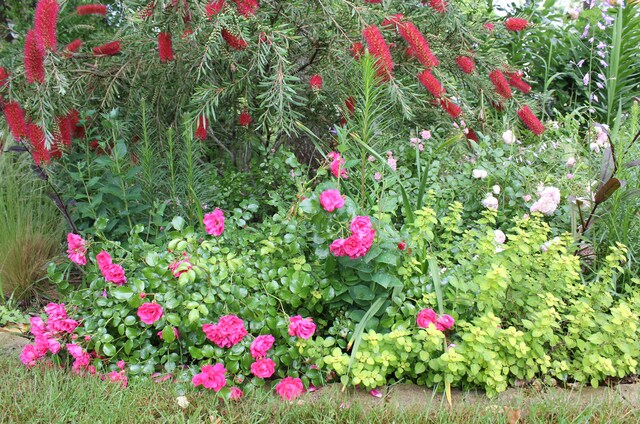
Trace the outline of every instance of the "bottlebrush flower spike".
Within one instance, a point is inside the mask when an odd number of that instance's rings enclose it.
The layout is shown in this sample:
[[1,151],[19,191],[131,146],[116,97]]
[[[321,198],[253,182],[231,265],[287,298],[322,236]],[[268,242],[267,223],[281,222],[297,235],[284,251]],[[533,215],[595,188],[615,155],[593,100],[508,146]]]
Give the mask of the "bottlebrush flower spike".
[[486,23],[482,26],[490,32],[493,32],[495,28],[493,23]]
[[39,39],[41,41],[44,48],[53,51],[57,51],[57,25],[59,10],[59,3],[55,0],[39,0],[36,6],[34,17],[34,28]]
[[350,52],[353,57],[357,60],[359,60],[362,54],[364,48],[363,44],[359,42],[354,42],[356,43],[353,43],[350,49]]
[[4,114],[11,133],[16,141],[20,140],[26,136],[27,130],[27,126],[25,120],[25,114],[19,103],[15,101],[10,101],[4,105]]
[[205,7],[205,13],[208,19],[210,20],[215,16],[220,13],[223,7],[225,6],[226,2],[225,0],[212,0],[207,3]]
[[85,135],[85,127],[80,124],[80,115],[78,111],[72,108],[67,116],[68,121],[69,120],[73,133],[73,138],[84,139]]
[[44,82],[45,75],[44,60],[45,53],[44,48],[38,37],[38,35],[34,29],[31,29],[26,35],[24,47],[24,65],[26,78],[29,83],[33,83],[36,81],[42,83]]
[[505,27],[507,30],[516,32],[524,30],[528,25],[528,21],[526,19],[520,18],[508,18],[505,22]]
[[430,49],[429,45],[425,38],[418,28],[413,23],[405,21],[398,24],[398,30],[401,36],[409,45],[422,65],[428,68],[438,66],[439,62]]
[[172,43],[171,34],[167,32],[161,32],[158,36],[158,49],[161,63],[165,63],[169,61],[174,61],[174,56],[172,47]]
[[377,26],[373,25],[363,29],[363,35],[368,47],[370,53],[377,59],[376,64],[378,76],[385,80],[391,77],[394,66],[389,48],[382,34]]
[[4,87],[8,82],[9,74],[3,67],[0,67],[0,88]]
[[138,16],[142,19],[148,19],[153,13],[155,9],[155,4],[156,0],[152,0],[152,1],[148,3],[145,7],[140,10],[139,9]]
[[108,43],[92,48],[94,56],[111,56],[116,55],[120,53],[121,47],[119,41],[115,41]]
[[[446,1],[444,0],[429,0],[428,3],[431,8],[437,12],[444,14],[447,10],[448,5]],[[427,3],[426,1],[422,1],[423,4]]]
[[90,4],[77,6],[76,11],[77,15],[81,16],[94,14],[97,15],[101,15],[105,16],[107,13],[107,7],[104,5],[95,3],[97,4]]
[[449,99],[444,98],[439,100],[439,102],[441,106],[451,117],[455,119],[459,117],[461,115],[462,111],[460,107]]
[[545,130],[544,126],[527,105],[526,105],[517,111],[518,115],[523,122],[533,133],[537,135],[541,135]]
[[68,115],[64,116],[56,117],[57,132],[56,133],[56,142],[60,145],[62,145],[68,148],[72,146],[72,140],[73,130],[71,121]]
[[208,120],[207,119],[204,115],[200,115],[197,119],[197,125],[195,135],[196,138],[202,141],[204,141],[207,137]]
[[417,76],[420,82],[434,97],[439,98],[446,92],[439,80],[432,74],[430,70],[426,70]]
[[316,91],[322,89],[323,85],[323,79],[321,75],[317,74],[314,75],[310,77],[309,83],[312,89]]
[[80,49],[82,45],[82,43],[81,39],[76,39],[67,45],[64,50],[65,50],[65,55],[66,57],[70,57]]
[[238,13],[245,17],[249,17],[254,15],[257,10],[259,6],[258,2],[255,0],[234,0]]
[[504,98],[508,99],[512,97],[512,93],[507,81],[501,71],[497,70],[493,70],[489,75],[489,77],[494,85],[496,92]]
[[245,108],[241,113],[240,113],[238,121],[240,125],[246,128],[249,127],[250,124],[252,120],[251,116]]
[[474,71],[475,67],[475,63],[473,59],[473,58],[466,56],[460,56],[456,58],[456,61],[459,67],[463,72],[467,74],[471,74]]
[[509,85],[517,89],[525,94],[530,94],[532,87],[524,81],[523,81],[520,73],[516,72],[513,73],[507,72],[508,82]]
[[27,136],[31,145],[31,151],[32,157],[36,165],[40,165],[42,162],[49,163],[51,159],[51,152],[46,148],[45,143],[45,136],[43,131],[37,124],[30,123],[27,127]]
[[367,3],[372,4],[377,4],[382,3],[382,0],[364,0],[366,4]]
[[221,33],[222,37],[226,42],[229,46],[236,50],[242,51],[248,47],[248,43],[244,40],[225,29],[222,29]]

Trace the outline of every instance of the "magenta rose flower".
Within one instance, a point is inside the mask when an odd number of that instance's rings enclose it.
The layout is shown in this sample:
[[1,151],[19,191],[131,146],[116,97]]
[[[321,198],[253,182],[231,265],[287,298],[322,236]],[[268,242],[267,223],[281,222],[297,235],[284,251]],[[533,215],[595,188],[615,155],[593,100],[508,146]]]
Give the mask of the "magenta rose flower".
[[46,327],[44,321],[39,317],[31,317],[30,320],[30,332],[35,336],[41,335],[45,333],[46,331]]
[[41,355],[39,355],[35,346],[27,343],[24,347],[19,357],[21,361],[25,366],[29,367],[34,366],[39,359],[40,359]]
[[205,215],[203,220],[205,227],[206,232],[211,235],[219,236],[223,233],[224,229],[225,218],[223,211],[218,208],[217,207],[214,211]]
[[418,313],[417,320],[417,325],[422,328],[427,328],[431,324],[435,324],[437,320],[437,316],[436,312],[431,309],[423,309]]
[[59,304],[54,303],[50,303],[45,306],[45,311],[48,316],[49,320],[54,319],[67,319],[67,314],[65,306],[63,303]]
[[54,333],[62,333],[60,332],[72,333],[79,324],[78,322],[72,319],[64,318],[66,319],[53,319],[49,318],[47,325],[47,331]]
[[360,237],[356,235],[352,235],[346,239],[342,247],[345,253],[350,259],[354,259],[365,256],[368,251],[368,248],[364,241]]
[[437,329],[443,332],[452,328],[455,322],[453,318],[450,315],[444,314],[442,316],[438,317],[438,318],[435,324]]
[[244,321],[236,316],[234,315],[228,315],[220,318],[219,322],[216,324],[204,324],[202,328],[207,338],[221,348],[234,346],[238,343],[248,334],[244,326]]
[[330,252],[335,256],[345,256],[346,254],[343,247],[345,242],[345,239],[335,239],[330,246]]
[[150,325],[154,323],[160,319],[163,315],[163,309],[159,304],[155,303],[145,303],[138,308],[137,314],[143,323]]
[[68,233],[67,238],[68,247],[67,251],[67,255],[70,260],[75,263],[79,265],[86,265],[86,255],[87,249],[84,241],[81,236],[72,233]]
[[299,337],[304,339],[308,339],[314,334],[316,327],[315,323],[313,322],[312,318],[303,318],[299,315],[290,318],[290,324],[288,330],[288,335]]
[[364,241],[365,245],[368,245],[367,250],[371,245],[375,236],[375,231],[373,228],[370,218],[367,216],[357,216],[351,221],[350,229],[353,235],[358,237]]
[[250,350],[252,356],[257,359],[260,358],[265,357],[267,353],[272,347],[276,339],[270,334],[268,335],[260,335],[251,343]]
[[331,171],[335,178],[340,178],[347,179],[348,175],[347,170],[343,168],[345,161],[338,152],[331,152],[327,155],[332,161],[330,165]]
[[192,378],[192,382],[195,387],[197,387],[201,385],[208,389],[212,389],[216,392],[220,391],[226,384],[226,378],[225,376],[226,370],[222,364],[219,363],[214,365],[206,365],[202,367],[202,372],[196,375]]
[[112,263],[112,259],[108,252],[104,251],[101,251],[96,257],[99,269],[102,271],[105,266],[108,265]]
[[340,194],[339,190],[331,189],[323,191],[320,195],[320,204],[326,211],[331,212],[344,206],[345,202],[344,198]]
[[275,364],[273,360],[269,358],[265,358],[256,361],[251,364],[251,371],[253,375],[259,378],[268,378],[272,376],[275,371]]
[[292,400],[298,397],[304,393],[304,386],[300,378],[285,377],[276,385],[275,389],[278,395],[284,400]]
[[127,282],[127,281],[123,267],[117,264],[109,264],[108,266],[107,264],[102,272],[106,282],[111,282],[119,286],[120,286]]
[[231,389],[230,387],[229,399],[232,400],[238,400],[243,397],[243,392],[240,388],[236,387],[232,387]]

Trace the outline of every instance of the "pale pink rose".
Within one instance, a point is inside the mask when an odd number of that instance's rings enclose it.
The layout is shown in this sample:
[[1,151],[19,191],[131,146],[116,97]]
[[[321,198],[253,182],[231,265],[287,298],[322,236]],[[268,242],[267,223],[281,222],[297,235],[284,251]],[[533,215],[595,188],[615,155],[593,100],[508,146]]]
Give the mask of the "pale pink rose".
[[431,137],[431,132],[426,130],[423,130],[420,135],[425,140],[429,140]]
[[236,387],[232,387],[231,389],[230,387],[229,398],[231,400],[238,400],[242,398],[243,396],[243,392],[240,388]]
[[268,358],[265,358],[258,360],[251,364],[251,371],[253,375],[259,378],[269,378],[274,374],[275,370],[275,363],[272,359]]
[[305,339],[309,339],[314,333],[316,329],[316,326],[312,319],[313,318],[303,318],[299,315],[290,318],[290,324],[288,330],[288,335],[299,337]]
[[379,172],[375,172],[374,177],[374,178],[376,181],[380,181],[382,178],[382,174]]
[[528,194],[523,196],[523,200],[526,202],[530,202],[532,200],[532,196]]
[[176,261],[170,264],[169,265],[168,267],[174,277],[178,278],[184,273],[192,269],[193,265],[189,261],[185,259],[185,260]]
[[75,263],[79,265],[86,265],[86,255],[87,249],[84,241],[81,236],[72,233],[68,233],[67,238],[68,247],[67,251],[67,255],[70,260]]
[[319,199],[321,205],[326,211],[331,212],[344,206],[345,202],[344,198],[340,194],[339,190],[329,189],[322,192]]
[[144,303],[137,309],[137,314],[143,323],[150,325],[154,323],[160,319],[163,315],[163,308],[159,304],[155,303]]
[[424,151],[424,146],[421,142],[418,146],[418,150],[421,152]]
[[203,224],[204,222],[206,232],[211,235],[219,236],[224,232],[225,219],[223,211],[216,207],[213,212],[204,215]]
[[216,324],[204,324],[202,328],[207,338],[219,347],[223,348],[227,347],[231,347],[237,344],[248,334],[244,326],[244,321],[236,316],[234,315],[227,315],[220,318],[219,322]]
[[533,214],[533,212],[539,212],[545,215],[551,215],[556,210],[561,199],[560,192],[558,188],[552,187],[547,187],[540,191],[540,198],[531,206],[530,210]]
[[275,341],[274,336],[270,335],[260,335],[251,343],[250,350],[252,356],[257,359],[260,358],[265,357],[267,353],[272,347]]
[[504,244],[506,240],[506,236],[504,232],[500,230],[494,230],[495,237],[495,241],[499,244]]
[[498,199],[494,197],[492,193],[488,193],[486,197],[481,202],[481,203],[485,208],[490,209],[497,210],[499,206]]
[[346,255],[344,251],[343,247],[345,240],[343,239],[335,239],[330,246],[330,252],[335,256],[344,256]]
[[300,396],[305,392],[303,383],[300,378],[284,377],[275,387],[277,394],[284,400],[292,400]]
[[220,391],[226,384],[226,370],[223,365],[224,364],[219,363],[214,365],[206,365],[202,367],[202,372],[196,375],[192,378],[192,382],[195,387],[197,387],[201,385],[208,389],[212,389],[216,392]]
[[423,309],[418,313],[416,322],[419,327],[423,328],[427,328],[431,324],[435,324],[437,319],[437,313],[431,309],[427,308]]
[[438,318],[435,324],[437,329],[444,332],[444,331],[448,330],[453,326],[455,322],[453,318],[449,315],[445,314]]

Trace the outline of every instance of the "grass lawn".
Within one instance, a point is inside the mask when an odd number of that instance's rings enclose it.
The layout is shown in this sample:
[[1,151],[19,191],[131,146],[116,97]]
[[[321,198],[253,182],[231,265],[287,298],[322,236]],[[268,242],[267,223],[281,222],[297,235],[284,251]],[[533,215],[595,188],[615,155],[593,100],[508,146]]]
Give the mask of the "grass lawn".
[[413,386],[398,386],[382,399],[376,399],[365,393],[342,394],[336,385],[323,388],[292,403],[285,402],[265,390],[249,394],[239,402],[227,402],[216,400],[212,393],[201,390],[190,390],[185,394],[190,404],[184,410],[177,402],[176,386],[170,383],[132,382],[127,389],[95,378],[82,378],[60,370],[39,368],[27,370],[16,359],[0,358],[0,422],[79,422],[83,423],[132,422],[293,423],[515,423],[640,423],[640,413],[636,391],[635,408],[614,390],[584,390],[579,392],[564,390],[552,390],[542,393],[515,390],[494,400],[488,400],[481,396],[455,394],[453,409],[448,409],[442,401],[442,395],[425,392]]

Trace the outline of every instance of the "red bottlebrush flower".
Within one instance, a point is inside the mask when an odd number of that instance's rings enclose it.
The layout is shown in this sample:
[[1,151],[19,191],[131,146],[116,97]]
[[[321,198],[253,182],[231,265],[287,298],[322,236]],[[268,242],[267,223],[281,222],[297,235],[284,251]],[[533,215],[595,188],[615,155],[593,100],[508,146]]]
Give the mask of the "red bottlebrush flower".
[[[447,6],[448,6],[447,2],[444,0],[429,0],[429,6],[437,12],[444,14],[447,10]],[[423,1],[423,4],[427,2]]]
[[66,57],[70,57],[80,49],[82,45],[82,43],[81,39],[76,39],[67,45],[64,50],[65,50],[65,55]]
[[473,129],[469,128],[468,128],[466,133],[465,134],[466,138],[473,141],[477,143],[479,140],[478,136],[477,135]]
[[89,15],[93,14],[98,15],[106,15],[107,11],[107,6],[100,4],[89,4],[77,6],[76,11],[77,15],[83,16],[84,15]]
[[389,48],[382,34],[377,26],[373,25],[363,29],[363,35],[368,47],[370,53],[377,59],[376,64],[378,76],[385,80],[391,77],[394,66]]
[[49,163],[51,159],[51,152],[46,148],[45,143],[45,136],[43,131],[37,124],[30,123],[27,127],[27,136],[31,145],[31,153],[34,161],[36,165],[40,165],[42,162]]
[[245,17],[249,17],[254,15],[257,10],[259,6],[258,2],[255,0],[232,0],[235,2],[238,13]]
[[226,2],[225,0],[212,0],[207,3],[205,7],[205,12],[208,19],[210,20],[215,16],[220,13]]
[[207,119],[204,115],[200,115],[197,119],[197,124],[195,135],[196,138],[202,141],[204,141],[207,137],[208,120]]
[[364,48],[363,44],[359,42],[354,42],[356,43],[353,43],[350,49],[351,55],[357,60],[359,60],[361,55]]
[[321,90],[323,85],[323,79],[321,75],[317,74],[314,75],[310,77],[309,83],[310,85],[313,90]]
[[37,33],[32,29],[26,35],[24,47],[24,67],[27,81],[30,83],[37,81],[43,84],[45,76],[44,60],[45,52],[42,43],[39,41]]
[[439,102],[441,106],[451,117],[455,119],[459,117],[461,115],[462,111],[460,107],[456,104],[450,100],[445,98],[441,98]]
[[55,0],[39,0],[36,6],[34,17],[34,28],[39,39],[42,43],[44,48],[53,51],[57,50],[57,25],[59,10],[59,3]]
[[67,118],[69,121],[72,131],[73,138],[84,139],[85,135],[85,127],[80,124],[80,115],[78,111],[72,108],[67,116]]
[[25,120],[25,114],[19,103],[14,101],[10,101],[4,105],[4,114],[8,125],[11,132],[13,136],[16,141],[21,139],[26,136],[27,130],[27,126]]
[[512,93],[507,81],[501,71],[497,70],[493,70],[489,75],[489,77],[494,85],[495,89],[498,94],[507,99],[512,98]]
[[471,74],[474,71],[475,67],[475,63],[473,59],[473,58],[466,56],[460,56],[456,58],[456,61],[459,67],[463,72],[467,74]]
[[94,56],[111,56],[116,55],[120,53],[121,46],[119,41],[115,41],[108,43],[92,48]]
[[4,87],[8,82],[9,74],[3,67],[0,67],[0,88]]
[[248,43],[244,40],[225,29],[222,29],[221,33],[222,37],[226,42],[229,46],[236,50],[243,50],[248,47]]
[[516,72],[512,73],[507,72],[508,82],[509,85],[517,89],[525,94],[530,94],[532,87],[524,81],[522,79],[521,74]]
[[416,55],[415,51],[412,47],[408,47],[405,51],[405,56],[412,58],[416,57]]
[[148,19],[153,13],[155,9],[155,0],[150,1],[145,7],[138,11],[138,16],[142,19]]
[[433,54],[426,39],[417,27],[413,23],[405,21],[398,25],[398,28],[400,35],[409,45],[422,65],[426,67],[434,67],[439,65],[439,61]]
[[401,22],[405,15],[401,14],[395,14],[388,17],[382,21],[381,26],[384,28],[394,27],[394,28]]
[[529,22],[525,19],[521,18],[507,18],[504,24],[507,30],[516,32],[524,30],[527,26]]
[[169,61],[174,61],[174,56],[172,47],[172,43],[171,34],[167,32],[161,32],[158,36],[158,49],[161,63],[165,63]]
[[367,3],[372,4],[377,4],[382,3],[382,0],[364,0],[366,4]]
[[486,23],[482,26],[490,32],[493,32],[494,30],[494,24],[492,23]]
[[545,130],[544,126],[527,105],[525,105],[517,111],[518,115],[523,122],[533,133],[537,135],[541,135]]
[[72,143],[73,129],[72,125],[71,120],[67,114],[66,116],[56,117],[57,132],[54,135],[58,144],[64,146],[68,148],[71,147]]
[[355,98],[351,96],[349,96],[345,101],[345,105],[350,115],[354,113],[355,112],[356,102]]
[[240,113],[238,121],[240,125],[246,128],[249,126],[252,120],[251,116],[246,109]]
[[420,82],[434,97],[439,98],[445,93],[445,90],[440,82],[429,70],[426,70],[417,76]]

